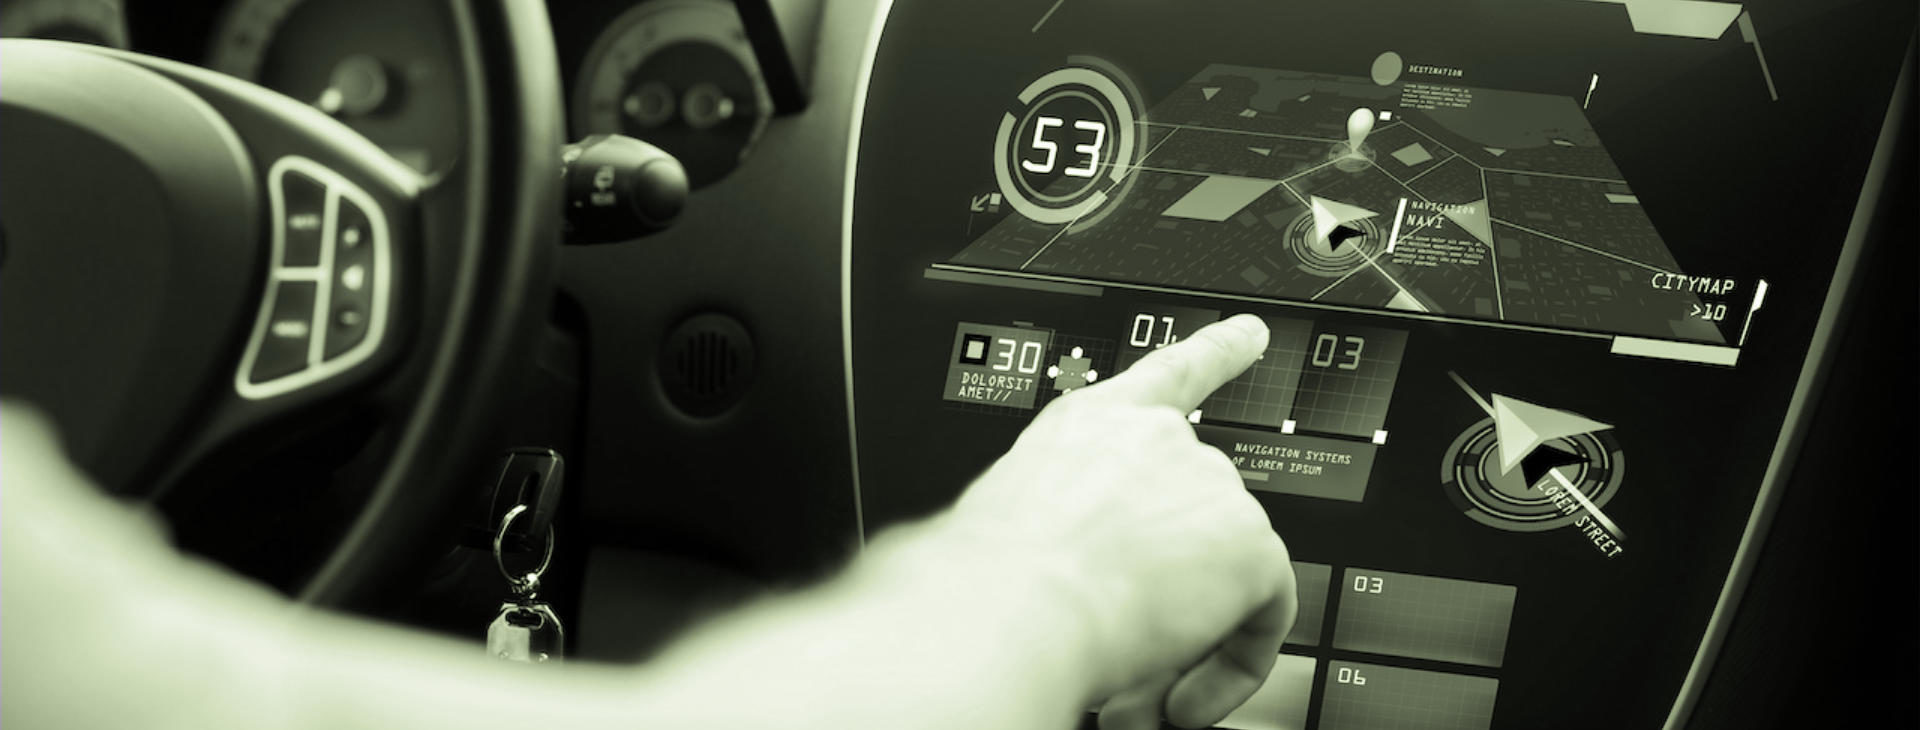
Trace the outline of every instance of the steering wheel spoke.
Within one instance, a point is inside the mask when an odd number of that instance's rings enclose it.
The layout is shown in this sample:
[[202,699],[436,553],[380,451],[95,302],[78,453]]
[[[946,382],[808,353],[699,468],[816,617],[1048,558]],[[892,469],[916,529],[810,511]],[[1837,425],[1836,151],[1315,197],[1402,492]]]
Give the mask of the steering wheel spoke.
[[[202,418],[114,424],[81,457],[110,486],[167,477],[167,467],[182,468],[197,453],[295,410],[357,390],[380,378],[400,356],[410,313],[402,305],[411,286],[409,260],[420,247],[418,221],[425,180],[325,114],[264,89],[195,67],[137,54],[57,42],[9,41],[4,54],[9,114],[29,115],[29,124],[61,127],[77,138],[63,154],[109,167],[123,161],[144,174],[90,184],[137,199],[148,178],[160,189],[147,206],[131,206],[130,215],[151,215],[144,237],[70,242],[35,272],[127,309],[150,309],[153,328],[188,352],[127,344],[118,380],[139,379],[136,368],[177,370],[166,382],[145,381],[146,397],[203,410]],[[153,256],[157,271],[126,273],[145,280],[131,287],[87,274],[79,265],[101,255]],[[24,196],[80,197],[58,176],[36,190],[10,185],[7,197],[49,203]],[[73,85],[107,91],[141,110],[130,115],[100,97],[71,94]],[[60,418],[75,406],[31,386],[23,396],[43,401]],[[9,367],[8,378],[55,385],[60,371],[27,372]],[[107,340],[152,339],[154,332],[95,331],[84,336]],[[61,233],[27,215],[36,242]],[[184,292],[164,277],[176,271]],[[59,348],[28,336],[35,347]],[[30,310],[46,302],[21,301]],[[111,363],[92,366],[113,373]]]
[[[328,509],[342,518],[274,581],[308,601],[331,604],[359,603],[430,553],[428,524],[450,515],[464,457],[483,447],[490,398],[509,382],[551,295],[553,250],[560,236],[558,73],[543,8],[537,3],[462,0],[445,5],[458,58],[449,60],[464,108],[457,163],[424,176],[321,110],[238,78],[141,54],[52,41],[0,40],[0,108],[10,143],[0,174],[0,278],[0,394],[40,407],[60,428],[70,457],[110,491],[203,503],[284,487],[235,477],[251,472],[236,462],[269,463],[276,449],[332,422],[379,430],[378,445],[352,456],[356,503]],[[273,522],[270,515],[238,513],[175,526],[181,534]]]
[[259,282],[261,295],[232,377],[232,393],[255,405],[296,395],[308,389],[321,396],[366,383],[397,357],[409,317],[406,293],[419,284],[409,277],[421,245],[420,209],[427,180],[339,122],[313,108],[257,86],[203,70],[134,56],[201,96],[230,122],[260,163],[259,184],[267,200],[267,262]]
[[[234,375],[234,393],[249,400],[267,400],[353,372],[379,351],[390,322],[396,292],[401,282],[395,271],[395,242],[407,240],[409,216],[396,219],[370,193],[343,175],[307,156],[288,154],[274,161],[264,181],[271,201],[268,217],[272,247],[259,309]],[[408,214],[411,206],[393,206]]]

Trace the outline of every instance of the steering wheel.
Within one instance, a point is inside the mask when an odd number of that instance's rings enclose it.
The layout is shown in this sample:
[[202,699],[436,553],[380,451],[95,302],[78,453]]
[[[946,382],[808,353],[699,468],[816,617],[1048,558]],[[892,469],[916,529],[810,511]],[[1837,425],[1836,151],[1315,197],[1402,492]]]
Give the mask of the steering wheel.
[[152,498],[190,478],[202,462],[293,437],[329,412],[369,412],[383,428],[366,498],[329,554],[297,591],[302,600],[325,605],[353,604],[389,580],[458,495],[448,462],[478,449],[485,434],[485,405],[505,386],[551,299],[552,263],[560,229],[562,119],[556,56],[543,4],[535,0],[448,0],[442,5],[459,53],[457,82],[465,103],[459,163],[433,178],[420,175],[331,117],[293,99],[228,76],[154,57],[56,41],[0,40],[0,125],[8,137],[0,184],[0,392],[44,409],[64,434],[69,456],[109,490]]

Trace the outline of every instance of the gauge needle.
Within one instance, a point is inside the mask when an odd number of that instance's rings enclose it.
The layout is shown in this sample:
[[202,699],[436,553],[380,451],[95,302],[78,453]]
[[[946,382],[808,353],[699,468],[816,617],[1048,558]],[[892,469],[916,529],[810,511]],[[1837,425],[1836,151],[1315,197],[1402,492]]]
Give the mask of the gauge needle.
[[332,116],[360,116],[371,113],[387,102],[391,92],[389,75],[384,65],[377,59],[364,55],[352,55],[341,60],[333,69],[328,86],[312,104],[317,108]]
[[344,103],[344,96],[336,87],[328,87],[312,105],[330,115],[338,115]]

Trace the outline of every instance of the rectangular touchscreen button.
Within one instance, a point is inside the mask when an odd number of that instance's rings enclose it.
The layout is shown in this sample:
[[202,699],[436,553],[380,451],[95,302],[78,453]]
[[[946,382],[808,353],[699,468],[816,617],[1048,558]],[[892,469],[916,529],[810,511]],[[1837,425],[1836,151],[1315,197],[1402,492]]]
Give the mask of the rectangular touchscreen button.
[[1242,704],[1215,726],[1224,730],[1303,730],[1305,724],[1317,660],[1309,657],[1280,654],[1269,675],[1260,688]]
[[1318,730],[1375,730],[1379,728],[1400,728],[1408,730],[1484,730],[1490,726],[1499,682],[1495,679],[1333,660],[1328,667],[1326,683]]
[[961,322],[956,329],[943,398],[948,401],[1033,409],[1047,361],[1051,333],[1044,330]]
[[1407,338],[1405,331],[1331,323],[1316,324],[1304,345],[1305,357],[1291,418],[1299,431],[1348,435],[1380,441]]
[[1311,324],[1305,320],[1265,317],[1270,336],[1268,346],[1262,357],[1241,374],[1211,394],[1200,406],[1205,421],[1249,424],[1278,429],[1290,418],[1294,408]]
[[1125,345],[1122,349],[1117,370],[1122,371],[1149,352],[1189,337],[1200,329],[1221,319],[1221,313],[1217,310],[1175,306],[1141,306],[1135,308],[1121,340]]
[[1293,561],[1292,565],[1295,574],[1297,603],[1298,607],[1295,622],[1286,639],[1286,643],[1308,646],[1318,646],[1321,640],[1332,567],[1325,564]]
[[1334,648],[1491,667],[1502,666],[1517,589],[1511,586],[1348,567],[1339,586],[1340,594],[1333,644]]
[[[1204,421],[1212,423],[1226,422],[1280,429],[1291,416],[1304,362],[1308,354],[1310,322],[1287,318],[1265,317],[1270,334],[1269,344],[1262,358],[1206,398],[1198,408]],[[1130,321],[1117,363],[1117,372],[1122,372],[1153,350],[1192,335],[1197,330],[1220,319],[1220,311],[1178,307],[1141,307]]]

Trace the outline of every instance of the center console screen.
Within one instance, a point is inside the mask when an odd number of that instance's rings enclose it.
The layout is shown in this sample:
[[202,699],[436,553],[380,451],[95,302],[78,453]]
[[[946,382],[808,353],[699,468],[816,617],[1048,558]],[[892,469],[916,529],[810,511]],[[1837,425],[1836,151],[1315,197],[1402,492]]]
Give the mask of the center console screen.
[[898,1],[882,13],[856,128],[848,220],[849,352],[862,513],[868,533],[947,506],[1051,400],[1124,371],[1147,353],[1239,311],[1261,315],[1273,333],[1266,356],[1187,415],[1199,437],[1231,458],[1297,559],[1300,617],[1265,687],[1220,726],[1239,729],[1680,727],[1702,682],[1767,518],[1776,472],[1811,395],[1798,385],[1818,362],[1861,244],[1856,219],[1874,203],[1888,111],[1913,31],[1913,8],[1896,2],[1735,3],[1698,0],[980,1],[955,3]]

